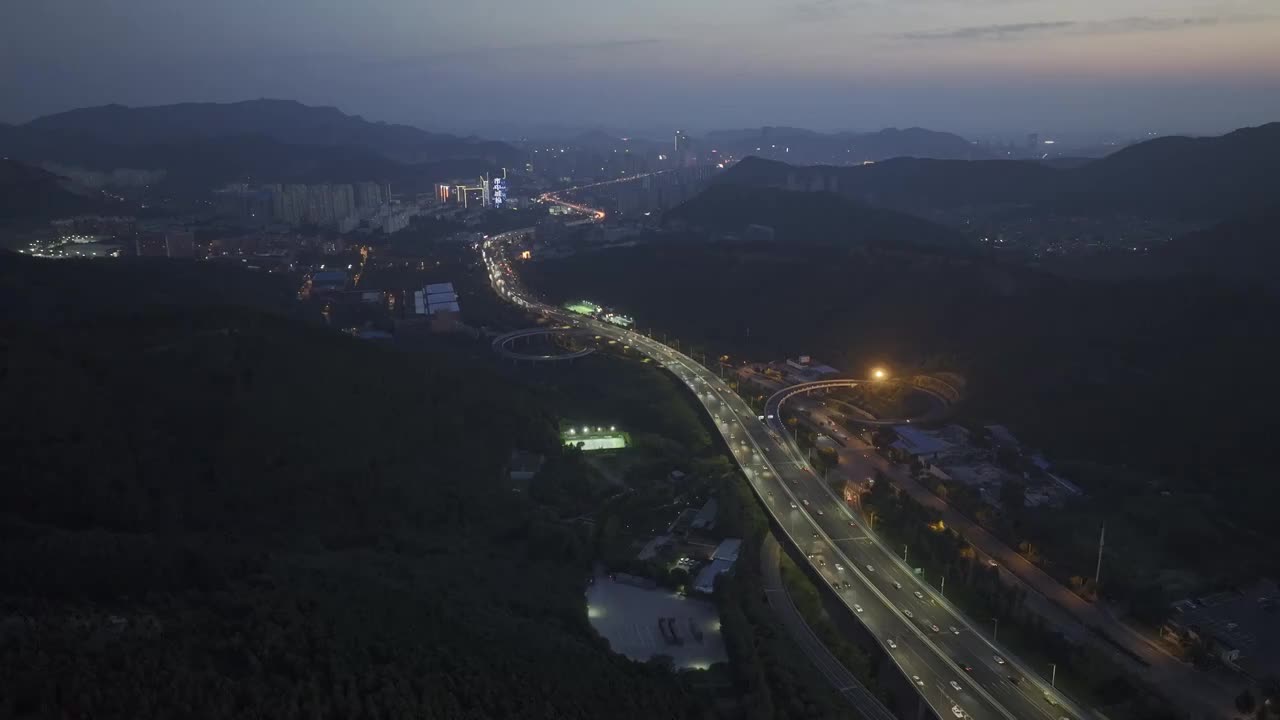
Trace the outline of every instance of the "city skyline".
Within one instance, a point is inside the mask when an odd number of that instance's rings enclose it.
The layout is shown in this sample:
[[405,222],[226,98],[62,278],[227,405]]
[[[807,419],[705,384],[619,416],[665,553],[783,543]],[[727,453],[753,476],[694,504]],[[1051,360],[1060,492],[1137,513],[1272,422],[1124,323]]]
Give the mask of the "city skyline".
[[134,105],[281,97],[424,128],[495,135],[533,125],[707,128],[789,124],[823,130],[916,125],[964,133],[998,130],[1216,132],[1280,118],[1280,15],[1265,1],[1131,0],[1058,5],[1044,0],[911,0],[707,1],[691,7],[670,1],[582,8],[563,0],[520,6],[490,1],[430,7],[390,0],[355,7],[287,0],[265,5],[236,0],[214,5],[137,0],[126,7],[104,8],[84,0],[53,0],[15,8],[0,38],[1,121],[22,122],[43,114],[115,102]]

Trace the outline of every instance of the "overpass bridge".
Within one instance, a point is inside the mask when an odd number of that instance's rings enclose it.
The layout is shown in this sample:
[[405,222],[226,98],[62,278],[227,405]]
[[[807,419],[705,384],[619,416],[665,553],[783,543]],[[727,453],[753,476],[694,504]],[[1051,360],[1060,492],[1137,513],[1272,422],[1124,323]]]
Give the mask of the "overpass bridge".
[[494,338],[491,344],[492,349],[501,356],[507,359],[518,361],[545,362],[570,361],[592,354],[595,348],[583,348],[579,350],[553,354],[521,352],[515,348],[522,342],[526,345],[530,339],[541,337],[551,337],[559,335],[587,335],[582,329],[566,326],[559,326],[550,328],[532,328],[510,332]]

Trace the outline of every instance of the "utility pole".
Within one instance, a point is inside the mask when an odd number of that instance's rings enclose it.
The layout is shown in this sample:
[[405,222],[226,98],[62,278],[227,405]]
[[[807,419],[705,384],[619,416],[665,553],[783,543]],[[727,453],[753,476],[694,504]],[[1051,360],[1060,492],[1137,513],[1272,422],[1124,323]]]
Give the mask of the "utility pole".
[[1101,526],[1098,550],[1098,555],[1097,564],[1095,572],[1095,585],[1094,592],[1097,597],[1100,593],[1100,575],[1105,539],[1105,521]]

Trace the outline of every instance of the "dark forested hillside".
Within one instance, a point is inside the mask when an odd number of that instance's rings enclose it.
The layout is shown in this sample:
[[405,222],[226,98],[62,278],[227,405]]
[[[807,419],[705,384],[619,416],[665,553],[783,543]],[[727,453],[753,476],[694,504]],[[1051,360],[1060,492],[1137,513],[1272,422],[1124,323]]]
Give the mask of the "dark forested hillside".
[[1149,260],[1159,271],[1181,273],[1211,278],[1232,284],[1257,285],[1274,291],[1280,289],[1280,209],[1274,208],[1269,212],[1232,220],[1174,239],[1155,253]]
[[683,222],[695,227],[722,232],[740,232],[749,224],[763,225],[773,229],[778,240],[792,243],[847,246],[872,245],[911,247],[945,247],[961,253],[964,241],[958,232],[902,213],[863,205],[833,193],[806,193],[733,185],[714,185],[691,200],[667,213],[664,219],[669,222]]
[[521,389],[472,367],[464,372],[432,357],[390,351],[302,324],[288,316],[290,287],[271,277],[189,264],[52,263],[0,257],[0,478],[0,716],[131,718],[323,718],[680,717],[690,714],[690,699],[672,675],[612,656],[587,626],[582,595],[587,570],[584,538],[539,513],[501,482],[511,447],[551,448],[554,426]]
[[66,179],[32,166],[6,158],[0,160],[0,223],[22,222],[90,212],[108,212],[119,209],[99,194],[76,186]]
[[[963,372],[970,384],[964,411],[977,420],[1004,422],[1055,456],[1141,468],[1178,488],[1212,489],[1236,522],[1273,530],[1268,509],[1276,498],[1274,483],[1257,481],[1278,457],[1266,436],[1280,391],[1272,366],[1280,345],[1275,299],[1179,277],[1110,285],[1072,281],[981,259],[961,259],[775,245],[742,246],[691,242],[686,238],[531,264],[524,273],[533,287],[556,299],[585,296],[634,315],[641,326],[659,329],[705,349],[760,360],[808,354],[854,373],[881,362],[908,373],[922,368]],[[662,292],[654,292],[652,278],[662,278]]]

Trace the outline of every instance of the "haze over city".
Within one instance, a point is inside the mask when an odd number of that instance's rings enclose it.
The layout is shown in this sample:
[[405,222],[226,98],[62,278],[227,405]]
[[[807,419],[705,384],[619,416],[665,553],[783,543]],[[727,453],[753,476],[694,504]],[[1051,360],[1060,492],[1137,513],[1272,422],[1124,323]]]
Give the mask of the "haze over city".
[[0,33],[0,121],[21,122],[41,114],[110,102],[137,105],[279,97],[339,108],[374,119],[458,132],[511,136],[536,126],[702,129],[778,125],[840,130],[916,125],[959,132],[1010,131],[1220,132],[1280,116],[1280,13],[1270,0],[1077,0],[724,0],[582,3],[575,0],[436,2],[389,0],[361,3],[298,0],[198,2],[190,0],[44,0],[11,5]]
[[0,31],[0,716],[161,720],[1280,720],[1280,444],[1274,440],[1280,381],[1280,4],[1272,0],[134,0],[11,1]]

